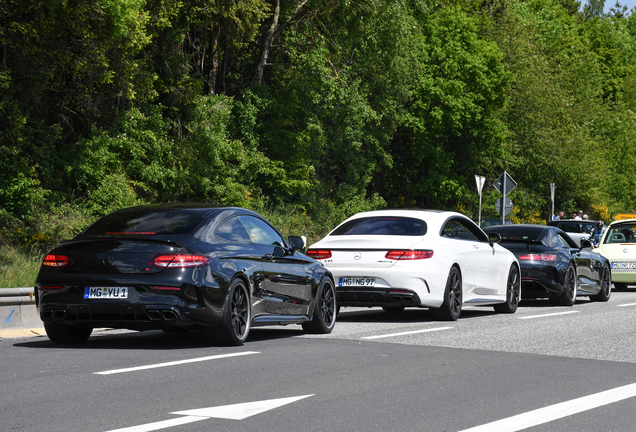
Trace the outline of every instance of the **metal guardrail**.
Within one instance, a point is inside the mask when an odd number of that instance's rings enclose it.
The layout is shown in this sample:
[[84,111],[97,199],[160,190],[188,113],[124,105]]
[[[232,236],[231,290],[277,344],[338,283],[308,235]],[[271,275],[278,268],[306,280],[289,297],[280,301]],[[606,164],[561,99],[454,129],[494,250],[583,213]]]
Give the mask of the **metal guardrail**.
[[22,288],[0,288],[0,305],[16,305],[31,304],[35,305],[35,299],[33,295],[34,289],[31,287],[26,287]]
[[35,304],[35,300],[32,287],[25,287],[21,288],[0,288],[0,329],[25,328],[42,327],[42,322],[39,317]]

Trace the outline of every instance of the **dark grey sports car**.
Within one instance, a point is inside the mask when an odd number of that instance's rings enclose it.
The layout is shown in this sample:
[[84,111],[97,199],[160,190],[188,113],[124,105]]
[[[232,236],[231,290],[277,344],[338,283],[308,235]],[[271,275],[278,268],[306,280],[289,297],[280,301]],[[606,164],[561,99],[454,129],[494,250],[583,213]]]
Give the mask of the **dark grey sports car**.
[[48,336],[55,343],[81,343],[86,341],[95,327],[119,328],[136,330],[159,329],[167,331],[202,329],[212,344],[240,345],[247,339],[251,326],[301,324],[305,332],[328,333],[334,328],[336,315],[335,290],[332,275],[321,263],[301,253],[305,245],[303,238],[291,236],[287,240],[261,216],[252,211],[236,207],[213,207],[203,204],[159,204],[122,209],[103,217],[70,241],[63,242],[46,255],[35,284],[36,305]]
[[498,233],[501,237],[500,245],[514,253],[520,263],[521,271],[521,298],[550,298],[563,305],[574,305],[577,296],[589,296],[590,300],[605,302],[609,300],[611,293],[611,273],[609,261],[603,256],[591,250],[591,243],[587,240],[581,240],[582,245],[580,247],[562,230],[554,226],[522,224],[493,226],[483,229],[488,233]]

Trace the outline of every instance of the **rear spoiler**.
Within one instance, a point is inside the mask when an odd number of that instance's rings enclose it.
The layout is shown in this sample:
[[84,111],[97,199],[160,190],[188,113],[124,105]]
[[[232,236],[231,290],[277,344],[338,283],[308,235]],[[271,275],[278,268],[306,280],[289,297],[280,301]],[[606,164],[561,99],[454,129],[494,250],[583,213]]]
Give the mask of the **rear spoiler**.
[[532,245],[541,245],[546,246],[543,242],[535,240],[512,239],[505,239],[503,237],[500,243],[518,243],[525,244],[528,248]]

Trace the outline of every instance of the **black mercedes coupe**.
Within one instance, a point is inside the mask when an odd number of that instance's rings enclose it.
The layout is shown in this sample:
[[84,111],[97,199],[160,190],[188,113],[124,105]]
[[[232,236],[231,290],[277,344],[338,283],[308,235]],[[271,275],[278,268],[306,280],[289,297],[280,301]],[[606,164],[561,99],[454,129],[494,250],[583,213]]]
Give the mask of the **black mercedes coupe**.
[[304,238],[291,236],[287,240],[265,219],[253,211],[236,207],[217,207],[204,204],[158,204],[127,208],[116,211],[100,219],[71,240],[63,242],[46,254],[35,284],[36,305],[48,336],[55,343],[84,343],[96,327],[138,330],[160,329],[168,332],[202,329],[210,343],[239,346],[247,339],[251,326],[299,324],[309,333],[329,333],[334,328],[336,316],[335,288],[332,275],[321,263],[303,254],[305,243]]
[[549,298],[562,305],[570,306],[574,304],[577,296],[588,296],[593,301],[607,302],[611,294],[611,273],[609,261],[603,256],[591,250],[592,246],[588,240],[581,240],[580,247],[564,231],[554,226],[520,224],[510,225],[491,226],[483,230],[488,233],[498,233],[501,237],[500,245],[514,253],[520,263],[521,273],[521,297],[527,299]]

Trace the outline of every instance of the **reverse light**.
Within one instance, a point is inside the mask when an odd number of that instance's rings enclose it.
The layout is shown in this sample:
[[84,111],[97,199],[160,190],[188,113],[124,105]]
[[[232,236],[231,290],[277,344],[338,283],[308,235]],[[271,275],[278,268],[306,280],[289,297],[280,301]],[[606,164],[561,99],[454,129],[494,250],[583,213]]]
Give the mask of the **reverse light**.
[[327,259],[332,257],[332,254],[330,250],[314,249],[309,249],[306,254],[310,257],[318,260]]
[[518,258],[519,260],[538,261],[555,261],[556,259],[556,255],[554,254],[526,254],[528,255],[523,255]]
[[178,268],[199,267],[207,265],[210,262],[207,256],[195,254],[157,254],[150,260],[149,265],[161,268]]
[[385,258],[389,259],[398,260],[411,260],[428,259],[432,257],[435,251],[429,250],[392,250],[387,252]]
[[70,264],[70,258],[65,255],[61,255],[50,254],[46,255],[42,264],[43,266],[54,267],[58,268],[66,266]]

